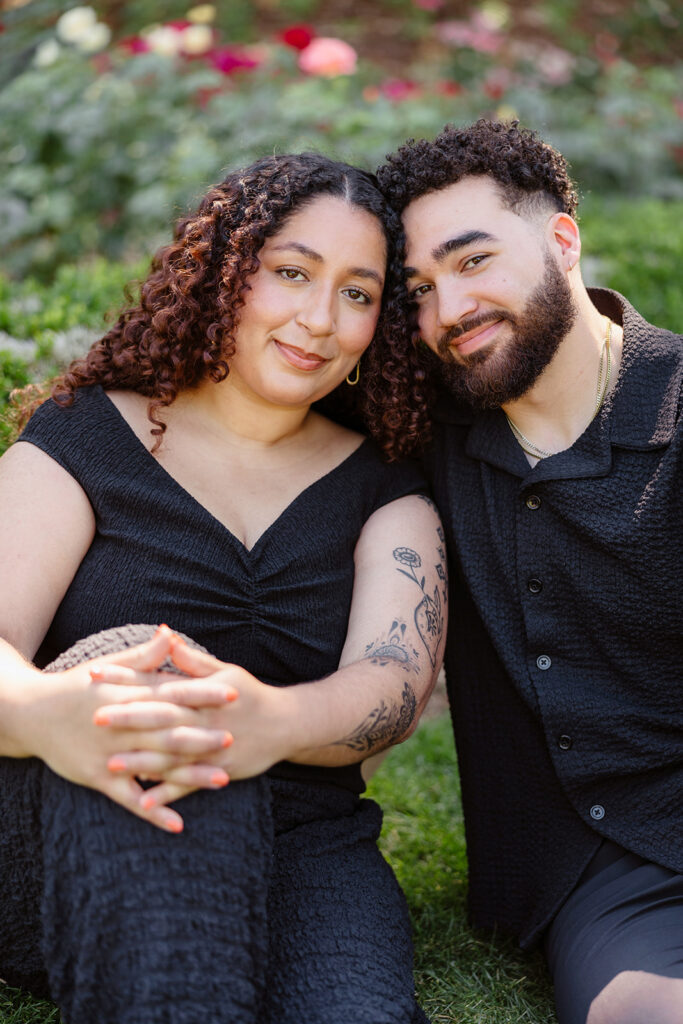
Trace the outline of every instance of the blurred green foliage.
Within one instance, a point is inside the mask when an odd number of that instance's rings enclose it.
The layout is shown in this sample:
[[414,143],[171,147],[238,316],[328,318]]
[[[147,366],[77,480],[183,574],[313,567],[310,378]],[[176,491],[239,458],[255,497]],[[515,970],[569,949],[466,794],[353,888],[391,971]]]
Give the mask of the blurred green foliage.
[[[583,188],[622,194],[682,198],[683,110],[679,98],[680,66],[674,59],[636,65],[623,58],[607,20],[595,34],[590,9],[582,2],[529,5],[528,11],[505,3],[455,4],[431,11],[410,0],[374,0],[362,17],[352,17],[346,4],[302,1],[217,4],[215,48],[242,38],[260,42],[250,53],[259,66],[236,71],[216,68],[212,51],[191,58],[152,52],[134,54],[117,42],[150,22],[183,17],[188,6],[174,0],[162,10],[149,0],[134,6],[111,2],[94,4],[114,33],[112,43],[92,56],[59,42],[57,17],[72,5],[46,0],[35,0],[2,16],[6,29],[0,36],[7,80],[0,94],[0,203],[6,268],[15,279],[31,273],[49,281],[58,266],[98,254],[115,260],[136,258],[167,236],[167,223],[195,204],[206,187],[230,170],[268,152],[315,148],[372,168],[407,137],[433,136],[447,120],[462,124],[481,116],[518,119],[537,130],[565,154]],[[362,50],[377,17],[376,51],[395,70],[364,56],[355,74],[328,78],[299,72],[296,51],[278,41],[277,28],[296,16],[322,20],[323,32],[342,31]],[[628,5],[616,4],[624,39],[636,24],[657,39],[681,19],[665,0],[639,0],[629,21]],[[400,31],[390,53],[389,29]],[[397,77],[396,61],[403,54],[406,58]],[[45,44],[55,51],[45,59]]]

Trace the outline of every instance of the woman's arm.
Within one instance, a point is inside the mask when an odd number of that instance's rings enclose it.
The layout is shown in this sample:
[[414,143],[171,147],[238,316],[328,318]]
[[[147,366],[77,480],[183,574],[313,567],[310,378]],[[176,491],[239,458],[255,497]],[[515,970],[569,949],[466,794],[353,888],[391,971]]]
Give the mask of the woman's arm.
[[[143,813],[138,802],[143,790],[130,774],[111,775],[106,763],[115,751],[112,739],[92,722],[95,712],[102,703],[157,698],[160,692],[154,670],[169,656],[172,634],[167,630],[150,643],[101,660],[119,662],[132,674],[132,689],[92,684],[88,663],[65,672],[43,673],[30,663],[95,534],[94,510],[77,481],[50,457],[29,443],[18,442],[0,460],[0,726],[0,755],[15,757],[37,756],[66,779],[95,788],[156,824],[176,832],[183,822],[175,812]],[[220,748],[225,738],[224,730],[211,733],[169,729],[135,737],[136,744],[159,750],[198,755]]]
[[[210,677],[236,689],[240,697],[223,709],[183,711],[189,724],[222,725],[235,737],[230,748],[210,758],[236,779],[261,773],[280,760],[331,766],[354,763],[410,736],[437,678],[443,654],[447,613],[446,559],[441,524],[432,501],[413,495],[397,500],[376,511],[365,525],[357,545],[355,581],[347,636],[338,670],[324,679],[281,688],[265,685],[238,666],[226,664],[180,643],[174,644],[173,660],[187,675]],[[165,777],[167,781],[145,795],[145,801],[170,802],[198,783],[193,773],[200,766],[150,754],[121,755],[127,769]],[[129,742],[133,730],[157,727],[176,719],[182,709],[138,704],[103,709],[111,727]],[[125,673],[113,667],[106,676],[110,682],[125,682]],[[186,687],[189,692],[197,680],[187,680]]]

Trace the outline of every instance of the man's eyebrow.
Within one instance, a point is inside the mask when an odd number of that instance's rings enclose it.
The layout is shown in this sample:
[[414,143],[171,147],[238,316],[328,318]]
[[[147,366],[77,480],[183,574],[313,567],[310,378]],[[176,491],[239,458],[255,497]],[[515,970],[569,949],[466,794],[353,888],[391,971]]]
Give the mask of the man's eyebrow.
[[[438,264],[443,262],[449,254],[479,242],[498,242],[498,239],[487,232],[476,230],[470,230],[447,240],[433,249],[431,253],[432,259]],[[407,265],[404,269],[406,277],[419,276],[419,271],[415,268]]]
[[472,230],[447,240],[432,250],[431,255],[435,262],[439,263],[443,262],[448,255],[472,244],[480,242],[494,242],[498,241],[495,237],[488,233],[482,231]]
[[[272,251],[281,251],[292,250],[300,253],[315,262],[321,263],[325,261],[322,255],[299,242],[291,241],[272,246]],[[359,266],[350,268],[348,272],[350,275],[373,280],[382,288],[384,284],[383,278],[375,270],[365,267]]]

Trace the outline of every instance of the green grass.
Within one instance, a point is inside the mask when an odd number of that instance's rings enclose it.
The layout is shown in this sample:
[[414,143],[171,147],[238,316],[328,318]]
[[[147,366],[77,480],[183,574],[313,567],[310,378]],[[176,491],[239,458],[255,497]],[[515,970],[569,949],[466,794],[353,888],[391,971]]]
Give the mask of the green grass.
[[[466,859],[458,781],[450,722],[447,714],[422,724],[412,739],[392,752],[371,781],[368,794],[381,803],[386,814],[381,845],[407,895],[414,924],[417,987],[420,1002],[434,1024],[551,1024],[555,1021],[548,979],[540,954],[522,954],[511,941],[470,930],[465,917]],[[0,990],[0,1024],[59,1024],[59,1015],[51,1004],[32,999],[12,990]]]
[[410,741],[394,750],[371,781],[368,794],[382,803],[385,813],[382,847],[408,897],[414,927],[417,989],[421,1004],[434,1024],[548,1024],[555,1021],[549,979],[540,954],[522,954],[511,940],[472,930],[466,922],[466,858],[457,769],[449,717],[445,715],[423,723]]

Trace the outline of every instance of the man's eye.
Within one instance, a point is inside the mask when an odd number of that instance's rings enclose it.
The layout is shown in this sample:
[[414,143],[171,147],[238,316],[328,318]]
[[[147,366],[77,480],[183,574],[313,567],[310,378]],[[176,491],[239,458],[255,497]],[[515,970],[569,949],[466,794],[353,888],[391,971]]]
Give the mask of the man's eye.
[[488,258],[488,254],[477,254],[467,259],[463,265],[463,269],[468,269],[479,266],[480,264]]
[[431,291],[433,286],[425,284],[417,287],[411,291],[410,296],[412,299],[417,300],[421,299]]
[[361,289],[357,288],[347,288],[343,291],[345,295],[355,302],[366,305],[371,303],[372,299],[370,295]]
[[305,275],[301,269],[294,267],[283,267],[277,269],[276,273],[288,281],[305,280]]

